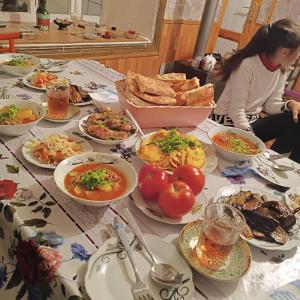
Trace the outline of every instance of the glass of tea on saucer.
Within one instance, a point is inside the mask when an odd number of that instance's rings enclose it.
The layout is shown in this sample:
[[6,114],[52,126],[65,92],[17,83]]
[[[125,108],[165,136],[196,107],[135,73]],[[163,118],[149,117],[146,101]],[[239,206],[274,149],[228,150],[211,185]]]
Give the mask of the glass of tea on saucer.
[[62,82],[55,84],[55,83],[47,88],[46,95],[47,95],[48,107],[47,118],[57,120],[67,119],[68,113],[69,100],[70,92],[70,88],[68,83],[63,83]]
[[245,228],[246,224],[245,219],[241,212],[235,208],[229,205],[220,203],[214,203],[207,206],[204,213],[204,218],[201,231],[196,249],[197,256],[201,264],[212,270],[218,270],[226,268],[230,261],[230,254],[240,235]]

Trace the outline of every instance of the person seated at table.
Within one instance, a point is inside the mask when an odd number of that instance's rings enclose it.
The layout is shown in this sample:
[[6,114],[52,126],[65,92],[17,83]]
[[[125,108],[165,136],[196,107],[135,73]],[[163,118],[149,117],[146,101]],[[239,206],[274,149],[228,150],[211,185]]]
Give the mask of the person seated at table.
[[[300,109],[300,103],[294,100],[284,102],[282,98],[288,74],[288,67],[294,64],[300,55],[300,26],[291,20],[287,19],[282,19],[272,24],[265,25],[260,28],[246,47],[238,51],[223,63],[220,72],[223,80],[227,81],[225,88],[218,101],[218,105],[212,116],[213,120],[226,126],[232,126],[246,130],[253,131],[253,133],[265,142],[276,139],[271,148],[280,153],[291,152],[290,158],[300,163],[300,123],[299,119]],[[261,119],[259,114],[263,111],[267,113],[267,117]]]

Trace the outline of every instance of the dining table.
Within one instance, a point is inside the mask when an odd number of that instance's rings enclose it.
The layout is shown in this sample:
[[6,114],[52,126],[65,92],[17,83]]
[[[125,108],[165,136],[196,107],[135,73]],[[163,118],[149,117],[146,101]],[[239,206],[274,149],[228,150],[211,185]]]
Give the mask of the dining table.
[[[104,207],[93,207],[80,204],[64,194],[56,186],[52,170],[37,167],[24,159],[21,149],[25,142],[39,136],[55,133],[71,134],[80,136],[78,125],[80,118],[99,110],[99,103],[106,106],[111,106],[114,111],[120,111],[115,81],[124,79],[124,75],[96,61],[79,59],[62,62],[58,76],[67,79],[73,84],[81,86],[99,100],[80,107],[80,113],[67,122],[61,123],[42,120],[26,134],[16,137],[0,135],[0,211],[0,299],[66,299],[70,300],[89,299],[85,286],[85,275],[89,259],[103,244],[116,236],[112,221],[116,216],[126,224],[125,209],[129,209],[138,223],[143,233],[154,235],[178,248],[178,236],[185,225],[167,224],[150,218],[135,206],[130,196]],[[228,299],[233,300],[262,299],[263,293],[270,293],[281,286],[300,279],[300,248],[296,247],[287,251],[267,250],[249,245],[252,258],[251,266],[244,278],[231,282],[221,282],[209,279],[194,271],[191,279],[195,288],[191,299]],[[232,185],[239,186],[248,185],[258,187],[279,198],[283,197],[285,190],[278,184],[274,184],[251,171],[241,175],[231,176],[224,176],[218,167],[210,173],[206,174],[204,188],[200,195],[206,204],[213,199],[220,188]],[[46,100],[45,92],[25,86],[21,77],[14,77],[0,72],[0,92],[5,87],[8,99],[21,99],[25,102],[30,100],[40,103]],[[133,165],[137,173],[144,164],[138,157],[135,151],[135,144],[140,134],[119,145],[103,145],[89,140],[94,152],[109,153],[120,157]],[[196,127],[178,128],[193,135],[205,144],[212,144],[207,134],[210,129],[220,125],[208,118]],[[160,299],[187,299],[183,292],[184,285],[169,291]],[[16,192],[10,197],[2,197],[7,187],[7,180],[15,182],[17,186]],[[158,129],[142,129],[146,134]],[[43,60],[48,66],[56,60]],[[118,289],[118,282],[113,282],[114,289]],[[104,300],[99,289],[99,298]],[[300,169],[299,164],[293,164]]]

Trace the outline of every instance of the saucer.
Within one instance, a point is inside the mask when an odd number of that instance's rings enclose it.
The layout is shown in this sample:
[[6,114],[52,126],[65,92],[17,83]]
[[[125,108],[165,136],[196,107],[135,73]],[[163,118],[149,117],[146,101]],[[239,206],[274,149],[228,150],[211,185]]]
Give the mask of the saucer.
[[251,255],[250,250],[247,244],[244,240],[239,240],[234,247],[230,255],[230,259],[228,260],[228,264],[224,267],[218,270],[212,270],[201,264],[197,256],[196,251],[196,247],[198,243],[199,234],[201,230],[202,225],[202,221],[196,221],[185,226],[182,230],[179,237],[179,247],[182,254],[186,260],[194,270],[198,272],[204,276],[210,279],[223,282],[228,282],[237,280],[243,277],[247,273],[250,268],[251,262]]
[[54,119],[47,117],[47,114],[44,119],[53,122],[62,123],[70,121],[73,118],[80,113],[80,108],[77,106],[73,104],[69,103],[68,108],[67,118],[63,119]]

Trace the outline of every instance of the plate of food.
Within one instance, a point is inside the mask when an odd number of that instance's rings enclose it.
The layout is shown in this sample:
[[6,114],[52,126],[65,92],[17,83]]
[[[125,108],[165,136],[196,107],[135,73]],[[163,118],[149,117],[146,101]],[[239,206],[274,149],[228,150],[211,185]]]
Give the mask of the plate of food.
[[137,130],[135,126],[130,119],[129,119],[122,113],[116,113],[109,111],[104,111],[99,113],[91,114],[82,118],[79,122],[79,128],[82,133],[94,141],[101,144],[108,145],[113,145],[118,144],[127,140],[132,137],[136,134]]
[[126,197],[133,191],[137,184],[137,175],[133,166],[129,163],[115,155],[96,152],[89,152],[70,157],[62,161],[56,168],[54,172],[54,179],[57,186],[63,193],[81,204],[92,206],[105,206],[120,200]]
[[269,193],[263,189],[245,185],[243,186],[232,185],[221,188],[217,193],[213,201],[225,203],[233,206],[242,212],[246,220],[248,227],[243,233],[242,236],[246,241],[253,245],[266,250],[289,250],[300,245],[300,219],[295,217],[295,212],[283,201],[274,195]]
[[6,100],[0,100],[0,134],[11,136],[19,136],[24,134],[34,127],[39,121],[45,117],[46,112],[46,108],[41,104],[31,101],[16,100],[10,99],[9,100],[5,99]]
[[284,197],[287,204],[296,214],[295,214],[297,218],[300,218],[300,187],[298,186],[299,187],[294,187],[289,189],[285,194]]
[[40,64],[40,60],[38,58],[31,55],[26,54],[14,53],[7,53],[5,54],[0,54],[0,69],[9,74],[16,76],[23,76],[31,72]]
[[89,92],[88,92],[81,87],[77,85],[70,85],[70,96],[69,101],[75,105],[79,106],[83,106],[91,104],[93,99],[92,98],[89,94]]
[[189,165],[201,169],[204,174],[208,174],[215,170],[218,164],[218,160],[211,146],[200,141],[192,135],[182,133],[176,129],[168,130],[163,129],[146,135],[138,139],[135,145],[135,150],[139,158],[144,162],[148,164],[153,164],[169,172],[173,172],[179,165]]
[[23,83],[28,87],[39,90],[46,91],[47,87],[48,87],[54,84],[58,85],[59,83],[66,85],[69,81],[58,77],[56,74],[49,72],[39,71],[39,70],[29,74],[23,78]]
[[37,137],[26,142],[23,146],[21,151],[25,159],[29,162],[39,167],[44,168],[51,169],[55,169],[58,164],[63,160],[72,156],[86,152],[92,152],[92,147],[86,140],[76,136],[61,134],[51,134],[48,135]]

